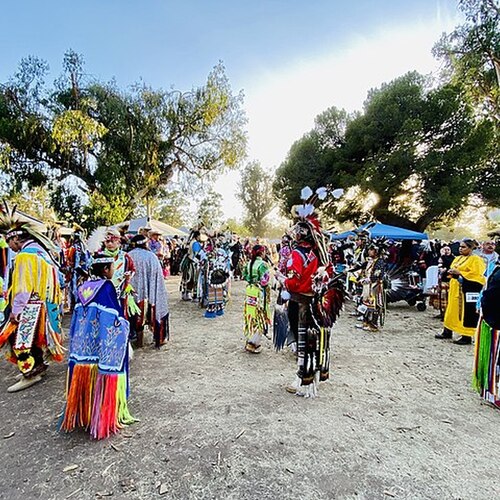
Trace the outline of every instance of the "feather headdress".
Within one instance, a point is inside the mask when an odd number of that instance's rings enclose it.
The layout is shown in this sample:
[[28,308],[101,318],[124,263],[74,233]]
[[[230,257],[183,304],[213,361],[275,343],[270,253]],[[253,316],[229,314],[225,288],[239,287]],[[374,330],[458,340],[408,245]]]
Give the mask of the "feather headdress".
[[106,226],[100,226],[93,230],[89,237],[87,241],[87,245],[88,251],[92,254],[99,252],[102,248],[103,244],[106,234]]
[[20,215],[17,211],[17,204],[12,209],[5,200],[0,207],[0,232],[5,235],[6,240],[18,235],[28,235],[35,240],[41,245],[50,253],[58,254],[59,250],[58,247],[44,234],[33,225],[32,223],[22,219]]
[[327,246],[327,238],[323,233],[318,215],[315,209],[315,204],[319,201],[323,201],[330,195],[336,199],[340,198],[343,194],[343,189],[334,189],[330,186],[317,188],[315,193],[308,185],[301,190],[301,198],[303,201],[303,205],[296,205],[292,207],[292,215],[297,221],[296,226],[301,226],[309,229],[314,245],[317,249],[319,258],[321,265],[326,266],[329,262]]

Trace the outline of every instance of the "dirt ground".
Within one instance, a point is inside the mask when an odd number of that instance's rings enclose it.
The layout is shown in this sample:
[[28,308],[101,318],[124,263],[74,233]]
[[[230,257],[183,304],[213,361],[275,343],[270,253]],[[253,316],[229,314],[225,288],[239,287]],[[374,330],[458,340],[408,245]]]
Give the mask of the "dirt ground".
[[232,298],[224,317],[208,320],[194,304],[179,301],[177,277],[169,279],[173,339],[159,352],[148,347],[136,352],[131,369],[132,394],[129,407],[140,421],[107,441],[95,442],[84,431],[62,436],[55,427],[63,402],[65,367],[53,365],[42,383],[16,395],[5,393],[15,374],[15,368],[2,361],[0,380],[0,498],[11,499],[148,499],[153,498],[186,499],[492,499],[500,496],[500,412],[483,402],[470,386],[473,346],[459,346],[433,339],[440,326],[433,309],[421,312],[402,303],[391,306],[384,330],[378,334],[356,330],[349,303],[333,333],[331,381],[321,386],[319,399],[307,400],[285,393],[284,386],[294,378],[294,359],[289,352],[275,353],[269,340],[260,356],[243,352],[242,319],[243,283],[233,283]]

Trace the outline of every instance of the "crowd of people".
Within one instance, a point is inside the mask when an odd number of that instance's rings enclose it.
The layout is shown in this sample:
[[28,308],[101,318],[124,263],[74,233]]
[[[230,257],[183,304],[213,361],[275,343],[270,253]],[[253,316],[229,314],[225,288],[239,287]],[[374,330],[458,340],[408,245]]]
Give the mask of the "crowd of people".
[[[500,279],[499,242],[492,238],[480,242],[467,237],[460,241],[446,242],[435,240],[422,242],[409,240],[400,242],[382,239],[371,239],[369,233],[361,231],[357,236],[331,244],[332,261],[336,264],[337,271],[346,273],[346,284],[356,305],[353,315],[360,321],[359,328],[375,332],[383,326],[387,303],[405,299],[412,306],[419,300],[424,311],[426,300],[439,311],[438,317],[443,321],[442,331],[435,334],[435,338],[441,340],[449,339],[458,345],[470,345],[475,337],[473,385],[488,402],[500,406],[500,308]],[[498,232],[491,235],[500,236]]]
[[[107,437],[122,427],[134,421],[128,409],[129,385],[129,363],[133,346],[142,348],[145,329],[150,332],[154,346],[160,348],[169,337],[169,305],[161,257],[155,250],[155,238],[144,236],[143,232],[127,240],[117,229],[109,228],[103,232],[98,242],[98,250],[92,254],[88,251],[80,231],[76,230],[71,240],[62,244],[60,236],[48,237],[29,223],[22,222],[14,211],[4,210],[0,218],[0,224],[3,234],[0,238],[0,268],[2,299],[0,311],[0,346],[6,349],[8,359],[16,365],[19,371],[18,380],[6,389],[12,393],[26,389],[41,381],[51,361],[63,361],[66,349],[68,362],[65,406],[59,425],[62,430],[71,431],[77,427],[84,427],[96,439]],[[64,347],[62,318],[65,311],[71,314],[68,346]]]
[[171,274],[180,274],[180,299],[200,306],[208,320],[223,316],[231,294],[231,281],[242,280],[246,283],[243,308],[245,351],[252,356],[262,352],[263,339],[271,334],[277,351],[287,345],[296,357],[297,372],[286,388],[287,392],[306,397],[316,397],[320,382],[329,379],[330,333],[347,297],[352,300],[359,329],[377,333],[385,323],[387,303],[404,299],[411,305],[428,301],[438,309],[444,328],[435,338],[450,339],[456,334],[455,344],[470,344],[475,336],[474,386],[487,401],[500,406],[500,347],[500,266],[493,238],[480,243],[470,239],[448,243],[437,241],[398,241],[371,238],[367,231],[345,240],[330,242],[314,209],[320,190],[303,197],[304,204],[295,208],[293,226],[277,245],[256,239],[243,239],[234,233],[211,231],[201,226],[192,230],[189,236],[166,239],[150,228],[143,228],[134,236],[109,227],[97,236],[97,248],[90,253],[81,228],[77,227],[70,238],[47,237],[28,223],[20,222],[14,211],[4,211],[0,216],[0,344],[19,371],[18,380],[7,389],[15,393],[41,381],[51,361],[63,361],[65,354],[62,317],[65,312],[70,314],[66,400],[59,426],[66,432],[82,426],[95,438],[102,439],[135,420],[128,408],[130,362],[134,348],[142,348],[147,334],[155,348],[160,348],[170,337],[170,314],[166,280]]

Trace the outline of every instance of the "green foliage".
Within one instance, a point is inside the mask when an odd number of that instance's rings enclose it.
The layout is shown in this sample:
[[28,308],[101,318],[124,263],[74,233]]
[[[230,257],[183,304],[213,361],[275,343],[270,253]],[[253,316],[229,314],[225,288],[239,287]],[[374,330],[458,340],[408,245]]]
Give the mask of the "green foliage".
[[238,195],[242,201],[246,213],[245,220],[245,224],[255,236],[265,236],[268,226],[266,218],[273,208],[275,204],[275,199],[272,187],[272,176],[267,174],[258,162],[249,162],[242,172]]
[[85,224],[85,218],[83,214],[83,208],[81,198],[71,190],[67,186],[60,184],[50,193],[50,202],[52,207],[55,211],[59,219],[64,220],[69,224],[77,223],[78,224]]
[[106,127],[79,110],[68,110],[57,116],[54,120],[52,132],[52,137],[56,143],[63,150],[70,151],[74,148],[86,152],[89,148],[93,148],[97,142],[107,131]]
[[89,204],[83,208],[82,222],[82,226],[89,229],[99,226],[104,226],[111,225],[128,220],[131,216],[130,207],[128,201],[128,197],[124,194],[119,194],[107,197],[98,191],[94,191],[90,197]]
[[185,194],[179,190],[172,190],[161,194],[161,195],[158,199],[158,208],[154,216],[157,219],[175,227],[190,226],[193,217],[189,210],[190,204]]
[[241,223],[234,218],[229,218],[222,224],[222,228],[224,231],[228,231],[236,234],[243,237],[248,237],[252,235],[252,231],[243,223]]
[[349,185],[352,181],[352,176],[346,162],[342,161],[345,168],[332,169],[330,165],[339,165],[340,160],[339,152],[344,143],[346,128],[357,115],[349,115],[346,111],[331,107],[316,118],[314,129],[293,144],[285,160],[277,170],[273,186],[276,197],[280,199],[282,211],[285,216],[289,216],[291,207],[296,204],[301,203],[300,196],[300,190],[306,185],[318,187],[324,185],[327,178],[337,186]]
[[223,220],[222,199],[222,195],[211,188],[206,193],[199,205],[197,215],[197,220],[209,228],[216,229],[220,228]]
[[237,167],[245,154],[246,140],[244,129],[246,119],[242,110],[243,95],[232,93],[223,65],[219,63],[209,74],[206,85],[187,92],[156,90],[141,83],[126,91],[111,83],[86,81],[82,56],[69,50],[64,57],[64,73],[52,88],[46,87],[44,80],[48,65],[33,56],[22,61],[19,70],[8,83],[0,88],[0,168],[11,180],[14,191],[24,184],[30,187],[60,182],[72,177],[79,179],[91,201],[86,210],[88,220],[110,224],[123,214],[132,214],[135,208],[169,183],[174,176],[182,178],[222,173],[224,169]]
[[[314,188],[327,184],[348,189],[347,197],[324,208],[325,212],[341,221],[350,220],[357,222],[373,217],[385,223],[422,230],[445,215],[459,210],[471,194],[477,194],[487,201],[500,194],[500,173],[497,167],[499,157],[494,152],[498,145],[495,139],[492,123],[486,120],[479,121],[465,99],[462,86],[452,83],[429,89],[423,76],[413,72],[369,92],[362,114],[347,118],[344,135],[326,148],[320,138],[318,126],[292,146],[288,158],[278,169],[275,189],[285,211],[298,201],[299,190],[306,185]],[[335,130],[336,120],[331,126]]]
[[455,82],[460,82],[466,90],[467,96],[480,113],[490,117],[497,126],[500,121],[500,3],[496,0],[459,0],[459,7],[466,17],[465,22],[449,34],[444,34],[434,48],[434,54],[446,62],[448,70],[451,70]]
[[21,211],[27,214],[44,221],[55,221],[56,218],[51,205],[50,192],[44,187],[34,187],[36,188],[26,189],[21,191],[11,192],[9,196],[5,198],[10,206],[16,206]]

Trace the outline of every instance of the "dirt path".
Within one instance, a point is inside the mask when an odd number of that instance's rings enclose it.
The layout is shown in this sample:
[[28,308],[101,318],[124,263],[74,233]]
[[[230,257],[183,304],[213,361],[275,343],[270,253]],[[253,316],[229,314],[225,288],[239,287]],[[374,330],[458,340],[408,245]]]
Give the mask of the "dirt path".
[[433,339],[440,326],[433,309],[420,313],[406,305],[392,305],[384,332],[376,334],[356,330],[352,319],[345,312],[336,327],[333,340],[332,381],[321,386],[319,399],[306,400],[287,394],[283,388],[294,376],[294,360],[288,352],[275,353],[269,341],[260,356],[243,352],[242,317],[243,284],[233,284],[233,298],[224,317],[208,321],[194,304],[179,302],[175,277],[169,281],[173,338],[164,351],[147,348],[137,352],[131,368],[131,412],[142,420],[106,442],[94,442],[83,432],[60,436],[55,427],[62,404],[65,366],[52,366],[43,383],[16,395],[5,393],[16,371],[2,361],[0,380],[0,499],[92,499],[99,498],[126,499],[352,499],[489,499],[499,497],[500,412],[483,403],[470,387],[473,349]]

